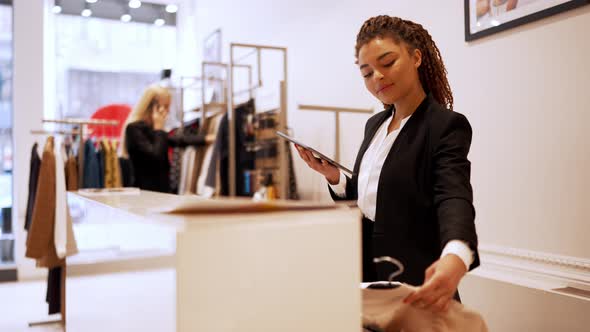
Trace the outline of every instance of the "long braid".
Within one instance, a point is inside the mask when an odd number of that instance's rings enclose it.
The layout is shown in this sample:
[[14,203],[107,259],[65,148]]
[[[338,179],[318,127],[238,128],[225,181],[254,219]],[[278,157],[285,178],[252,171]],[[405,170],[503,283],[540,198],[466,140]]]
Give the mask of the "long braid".
[[443,61],[439,50],[428,31],[421,25],[408,20],[404,20],[400,18],[382,15],[371,18],[364,22],[357,36],[355,51],[355,55],[358,59],[360,48],[375,38],[392,37],[397,43],[402,42],[408,45],[411,49],[419,49],[422,54],[422,62],[418,69],[418,72],[421,83],[426,92],[431,92],[436,101],[453,111],[453,99],[452,92],[447,77],[447,71]]

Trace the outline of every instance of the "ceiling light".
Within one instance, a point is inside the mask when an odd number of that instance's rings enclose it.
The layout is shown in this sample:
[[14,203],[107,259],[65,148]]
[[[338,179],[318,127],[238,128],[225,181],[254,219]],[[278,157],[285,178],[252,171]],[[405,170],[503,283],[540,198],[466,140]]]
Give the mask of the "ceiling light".
[[98,1],[96,0],[86,0],[87,3],[95,3]]
[[154,23],[157,26],[163,26],[165,24],[165,20],[161,18],[159,18],[155,20]]
[[84,17],[88,17],[92,15],[92,11],[88,8],[84,8],[86,9],[82,10],[81,15]]
[[167,11],[165,12],[172,13],[176,13],[178,10],[178,6],[175,4],[168,4],[165,9]]
[[122,15],[120,19],[121,21],[126,23],[131,21],[132,18],[130,14],[126,13]]
[[136,9],[140,7],[141,7],[141,1],[139,0],[130,0],[128,4],[130,8]]
[[53,8],[52,11],[54,14],[58,14],[62,12],[62,8],[61,6],[56,4]]

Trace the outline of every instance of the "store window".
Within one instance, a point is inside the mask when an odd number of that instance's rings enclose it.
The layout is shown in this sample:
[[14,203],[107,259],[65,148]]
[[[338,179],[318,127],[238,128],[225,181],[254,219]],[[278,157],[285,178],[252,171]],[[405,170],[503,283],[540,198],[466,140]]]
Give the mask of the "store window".
[[[176,37],[175,6],[150,3],[143,1],[113,1],[55,0],[54,14],[56,85],[57,98],[54,113],[44,115],[56,119],[73,118],[87,120],[99,115],[114,116],[108,119],[124,122],[118,116],[104,110],[119,110],[118,105],[126,105],[129,109],[133,107],[149,85],[160,81],[163,70],[173,68],[176,57]],[[69,202],[79,254],[69,259],[69,264],[96,262],[106,259],[110,261],[119,257],[129,258],[135,255],[146,257],[146,253],[168,252],[174,248],[174,234],[163,234],[159,228],[146,227],[130,220],[119,220],[109,223],[103,221],[112,220],[74,197]],[[101,140],[105,138],[119,144],[121,125],[115,130],[100,127],[92,129],[92,139]],[[63,129],[71,129],[65,124]]]
[[12,22],[12,7],[8,1],[0,1],[0,226],[0,281],[6,281],[8,276],[14,276],[7,279],[12,279],[16,277],[16,266],[14,260],[14,239],[12,223],[12,185],[13,151],[12,113],[13,109],[12,98],[13,56],[13,44],[12,37],[13,33]]
[[[165,6],[142,2],[141,8],[130,8],[126,1],[109,2],[101,1],[91,4],[87,2],[69,0],[62,3],[63,8],[59,15],[55,15],[57,87],[57,104],[55,118],[90,118],[99,108],[114,104],[134,105],[148,85],[159,80],[163,69],[172,68],[176,57],[176,32],[174,16],[166,11]],[[87,18],[81,14],[86,9],[90,9],[90,14]],[[162,19],[165,23],[157,20]]]

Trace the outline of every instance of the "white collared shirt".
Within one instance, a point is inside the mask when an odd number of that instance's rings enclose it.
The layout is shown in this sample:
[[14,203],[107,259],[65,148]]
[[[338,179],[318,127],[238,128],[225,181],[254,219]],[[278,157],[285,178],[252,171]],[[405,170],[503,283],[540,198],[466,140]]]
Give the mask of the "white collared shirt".
[[[411,117],[411,115],[401,121],[400,127],[387,134],[388,128],[394,116],[389,116],[379,128],[372,139],[370,144],[364,155],[360,165],[358,176],[358,198],[357,202],[358,206],[365,217],[373,221],[375,220],[378,187],[381,171],[387,157],[394,143],[404,126]],[[457,255],[464,263],[468,270],[473,261],[473,252],[465,242],[460,240],[452,240],[447,243],[442,252],[441,257],[451,253]],[[344,173],[340,172],[340,179],[337,185],[330,185],[335,194],[341,197],[346,197],[346,184],[347,180]]]

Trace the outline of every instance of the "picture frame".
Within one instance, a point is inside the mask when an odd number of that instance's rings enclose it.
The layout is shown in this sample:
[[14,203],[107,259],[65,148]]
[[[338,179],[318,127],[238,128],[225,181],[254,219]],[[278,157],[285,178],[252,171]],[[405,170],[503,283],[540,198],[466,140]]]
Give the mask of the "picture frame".
[[589,4],[590,0],[464,0],[465,41],[468,42],[535,21]]

